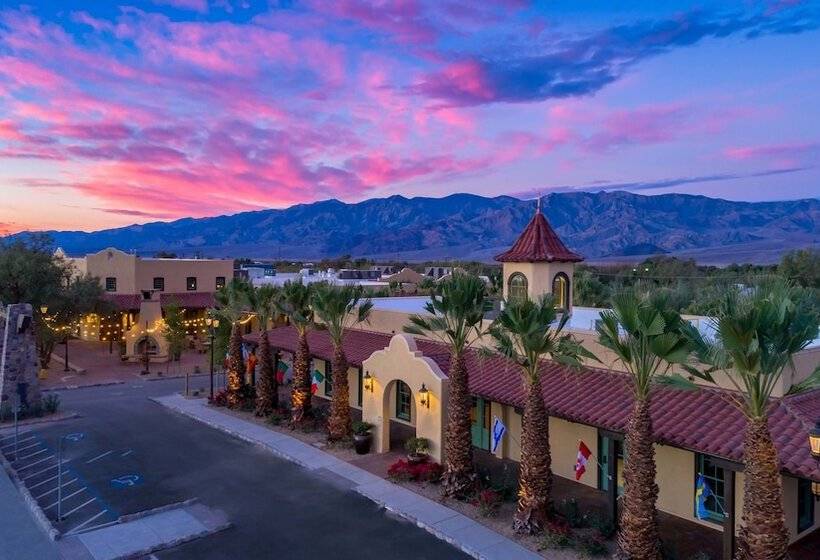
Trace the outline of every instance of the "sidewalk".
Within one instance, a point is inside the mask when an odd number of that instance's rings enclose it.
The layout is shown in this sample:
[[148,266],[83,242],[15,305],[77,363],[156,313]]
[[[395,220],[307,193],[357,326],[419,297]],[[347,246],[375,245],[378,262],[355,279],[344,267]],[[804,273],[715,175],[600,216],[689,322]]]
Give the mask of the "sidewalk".
[[10,479],[4,468],[0,467],[0,502],[2,510],[2,523],[0,523],[0,560],[48,560],[58,558],[57,550],[55,545],[40,527],[32,516],[31,511],[24,502],[22,496]]
[[451,509],[392,483],[327,453],[289,436],[223,413],[216,409],[208,406],[204,399],[186,399],[179,394],[151,399],[160,404],[238,438],[260,446],[285,459],[321,474],[330,473],[345,480],[354,491],[383,506],[388,510],[407,519],[436,536],[480,560],[543,560],[539,556],[475,521]]

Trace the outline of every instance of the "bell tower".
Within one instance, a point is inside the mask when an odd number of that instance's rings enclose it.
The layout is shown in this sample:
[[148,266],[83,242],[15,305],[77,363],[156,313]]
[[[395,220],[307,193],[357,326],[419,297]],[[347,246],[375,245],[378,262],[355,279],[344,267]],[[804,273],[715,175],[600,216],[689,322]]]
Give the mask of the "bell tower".
[[495,260],[502,263],[503,285],[503,299],[510,300],[527,297],[535,301],[547,293],[554,295],[557,307],[566,311],[572,311],[572,284],[575,263],[583,261],[582,257],[568,249],[554,231],[541,211],[541,197],[538,197],[534,216],[509,250],[496,256]]

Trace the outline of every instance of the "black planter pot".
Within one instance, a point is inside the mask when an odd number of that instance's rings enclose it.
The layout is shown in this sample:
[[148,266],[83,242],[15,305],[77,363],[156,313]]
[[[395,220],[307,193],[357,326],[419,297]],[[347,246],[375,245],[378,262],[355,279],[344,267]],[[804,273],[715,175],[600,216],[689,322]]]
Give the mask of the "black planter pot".
[[429,459],[429,455],[425,453],[412,453],[407,455],[408,462],[411,464],[418,464],[425,463]]
[[354,442],[354,447],[357,454],[364,455],[369,453],[371,448],[372,442],[372,434],[369,433],[362,435],[357,434],[353,436]]

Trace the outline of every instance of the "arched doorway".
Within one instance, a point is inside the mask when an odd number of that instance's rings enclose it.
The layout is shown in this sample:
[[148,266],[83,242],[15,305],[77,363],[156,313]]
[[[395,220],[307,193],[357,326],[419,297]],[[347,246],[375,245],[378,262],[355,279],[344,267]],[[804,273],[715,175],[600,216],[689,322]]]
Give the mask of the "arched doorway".
[[146,350],[149,356],[154,356],[159,354],[159,346],[157,341],[153,337],[145,336],[140,339],[135,346],[136,354],[141,356],[146,354]]
[[397,379],[389,383],[384,392],[383,401],[383,418],[389,419],[389,450],[394,451],[403,450],[405,442],[409,439],[416,436],[416,408],[412,390],[406,382]]
[[552,292],[554,299],[555,308],[562,311],[567,311],[570,307],[570,282],[568,277],[564,272],[560,272],[553,278]]

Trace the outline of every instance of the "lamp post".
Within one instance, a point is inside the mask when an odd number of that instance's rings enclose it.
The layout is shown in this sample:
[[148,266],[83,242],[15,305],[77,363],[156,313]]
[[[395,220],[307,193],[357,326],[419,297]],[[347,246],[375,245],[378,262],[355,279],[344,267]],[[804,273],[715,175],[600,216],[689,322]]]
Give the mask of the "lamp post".
[[[818,419],[813,429],[809,433],[809,440],[811,455],[820,463],[820,419]],[[816,499],[820,499],[820,482],[816,481],[812,481],[812,491]]]
[[66,331],[64,342],[65,346],[64,363],[64,372],[70,372],[69,363],[69,356],[68,347],[69,333],[70,332]]
[[214,348],[215,332],[219,325],[219,320],[208,317],[205,320],[209,330],[210,350],[210,399],[213,400],[214,396]]

